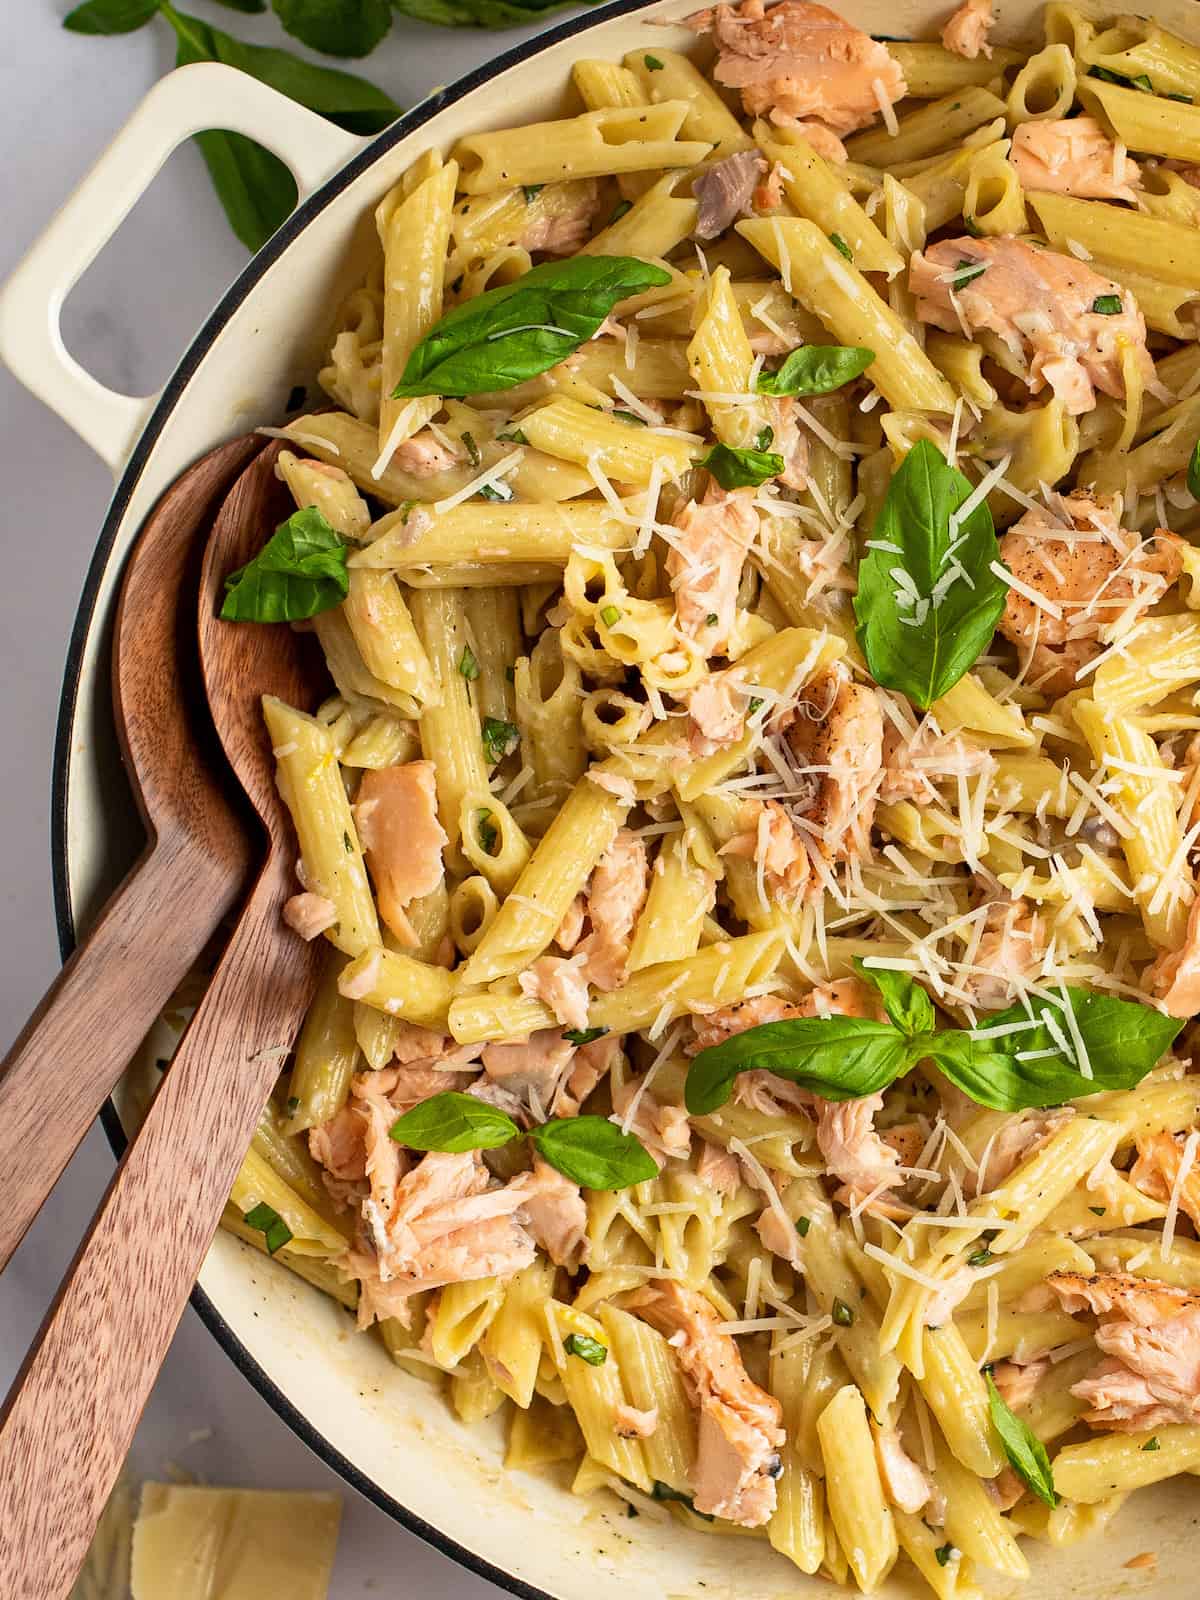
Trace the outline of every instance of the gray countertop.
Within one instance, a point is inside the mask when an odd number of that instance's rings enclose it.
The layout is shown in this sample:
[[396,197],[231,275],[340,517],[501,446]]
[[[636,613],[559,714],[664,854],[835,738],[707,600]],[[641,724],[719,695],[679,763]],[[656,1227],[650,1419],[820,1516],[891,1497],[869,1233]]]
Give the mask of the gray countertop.
[[[9,735],[0,746],[0,894],[3,900],[3,961],[0,967],[0,1045],[13,1038],[59,966],[51,896],[48,817],[54,729],[62,668],[78,594],[112,486],[105,468],[73,434],[0,369],[0,479],[5,485],[5,580],[0,590],[0,676]],[[213,1483],[343,1490],[345,1512],[332,1596],[337,1600],[384,1594],[471,1598],[499,1592],[431,1550],[345,1486],[277,1419],[188,1310],[136,1438],[133,1466],[139,1476],[157,1476],[171,1463]],[[64,337],[73,354],[101,380],[128,393],[149,393],[163,382],[199,323],[246,258],[228,228],[194,147],[180,149],[70,297],[64,315]],[[66,0],[10,0],[16,13],[0,66],[0,120],[5,136],[5,225],[0,234],[0,279],[4,278],[173,56],[168,27],[158,22],[133,35],[112,39],[79,37],[60,29]],[[113,1167],[107,1144],[98,1126],[92,1132],[0,1283],[0,1383],[7,1385]],[[524,36],[429,28],[399,19],[390,39],[358,69],[406,105]],[[245,17],[205,0],[189,0],[186,9],[249,40],[285,43],[273,17]]]

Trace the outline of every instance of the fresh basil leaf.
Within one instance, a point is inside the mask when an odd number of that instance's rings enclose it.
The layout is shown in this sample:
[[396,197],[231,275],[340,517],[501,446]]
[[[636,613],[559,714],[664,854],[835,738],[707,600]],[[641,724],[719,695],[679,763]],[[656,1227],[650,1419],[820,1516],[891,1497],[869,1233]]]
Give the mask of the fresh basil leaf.
[[729,490],[744,487],[757,487],[784,472],[785,462],[781,455],[761,450],[732,447],[719,443],[698,463],[711,474],[722,488]]
[[686,1107],[692,1115],[707,1115],[728,1101],[735,1076],[746,1070],[767,1070],[833,1101],[859,1098],[887,1087],[909,1065],[909,1046],[903,1035],[890,1025],[867,1019],[836,1017],[789,1019],[748,1029],[698,1054],[691,1061],[685,1088]]
[[600,1026],[579,1030],[564,1030],[562,1037],[566,1040],[576,1046],[582,1046],[590,1043],[608,1034],[609,1028],[605,1026]]
[[1096,297],[1092,302],[1091,311],[1096,314],[1107,315],[1119,315],[1122,310],[1122,297],[1118,294],[1104,294]]
[[551,368],[590,339],[616,304],[629,296],[669,282],[669,274],[657,266],[629,257],[579,256],[540,264],[511,283],[490,290],[452,309],[415,348],[393,393],[396,398],[439,395],[460,397],[508,389]]
[[928,994],[906,972],[870,967],[860,957],[855,957],[853,963],[856,973],[879,992],[891,1022],[908,1039],[932,1032],[936,1026],[936,1013]]
[[496,764],[515,749],[520,741],[520,729],[515,725],[504,720],[486,716],[482,726],[482,741],[486,758],[491,764]]
[[547,1163],[582,1187],[595,1190],[617,1190],[653,1178],[660,1169],[635,1136],[623,1133],[615,1124],[600,1116],[585,1115],[572,1118],[555,1119],[534,1127],[530,1136],[538,1152]]
[[392,16],[389,0],[271,0],[272,7],[285,30],[313,50],[329,55],[347,57],[361,57],[370,53],[390,31]]
[[342,601],[348,592],[347,547],[315,506],[296,511],[272,536],[255,559],[225,579],[227,593],[219,615],[226,621],[278,622],[302,620],[332,608]]
[[868,551],[859,566],[855,609],[858,637],[872,675],[878,684],[903,692],[923,710],[954,686],[989,644],[1004,607],[1009,585],[991,569],[999,560],[999,548],[987,502],[980,502],[955,531],[950,520],[974,491],[967,477],[951,467],[930,440],[919,440],[893,475]]
[[[1066,991],[1073,1020],[1069,1022],[1060,1003],[1042,999],[1032,1000],[1035,1024],[1001,1036],[979,1039],[964,1031],[948,1030],[925,1041],[926,1051],[942,1073],[979,1104],[1004,1112],[1050,1106],[1098,1092],[1134,1088],[1159,1061],[1185,1024],[1141,1003],[1072,986]],[[1031,1019],[1021,1004],[985,1018],[986,1029],[1027,1024]],[[1073,1036],[1076,1029],[1083,1043],[1093,1076],[1087,1077],[1080,1071]]]
[[828,346],[807,345],[792,351],[775,372],[760,372],[756,385],[757,392],[777,396],[812,395],[832,392],[861,375],[875,359],[874,351],[864,347]]
[[250,1227],[263,1232],[267,1251],[272,1255],[292,1240],[293,1235],[286,1223],[270,1204],[261,1202],[243,1215],[243,1220]]
[[1187,468],[1187,486],[1189,491],[1194,499],[1200,501],[1200,439],[1198,439],[1192,451]]
[[63,27],[74,32],[91,35],[116,35],[135,31],[150,21],[159,10],[159,0],[86,0],[63,19]]
[[408,1110],[392,1124],[389,1133],[393,1140],[411,1149],[454,1153],[497,1148],[506,1144],[519,1135],[519,1127],[506,1113],[473,1096],[458,1092],[444,1092],[433,1096]]
[[1038,1498],[1051,1507],[1057,1506],[1059,1498],[1055,1490],[1051,1466],[1045,1447],[1028,1426],[1013,1413],[998,1391],[990,1372],[986,1372],[990,1415],[1010,1464],[1019,1477]]
[[577,1358],[592,1366],[600,1366],[606,1362],[608,1355],[608,1347],[593,1337],[585,1334],[571,1333],[564,1338],[563,1347],[566,1354]]

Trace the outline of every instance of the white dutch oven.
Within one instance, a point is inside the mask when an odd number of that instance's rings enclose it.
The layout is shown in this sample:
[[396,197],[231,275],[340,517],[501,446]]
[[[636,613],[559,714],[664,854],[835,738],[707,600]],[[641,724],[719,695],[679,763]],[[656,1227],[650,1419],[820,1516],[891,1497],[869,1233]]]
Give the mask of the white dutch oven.
[[[132,806],[117,754],[110,707],[110,623],[123,563],[144,517],[170,482],[199,455],[226,439],[280,418],[293,385],[312,380],[333,309],[356,280],[376,201],[425,148],[447,148],[468,132],[544,119],[566,110],[570,64],[584,55],[615,59],[646,42],[648,20],[684,16],[697,1],[617,2],[556,26],[419,105],[372,142],[352,137],[239,72],[217,65],[188,66],[160,81],[31,251],[0,298],[0,355],[22,381],[76,430],[112,468],[118,481],[87,580],[70,648],[58,732],[52,811],[56,905],[64,956],[133,859]],[[513,1593],[576,1600],[652,1600],[686,1595],[705,1600],[762,1600],[836,1592],[821,1580],[805,1578],[758,1540],[693,1534],[646,1517],[630,1520],[610,1497],[574,1499],[563,1480],[503,1472],[500,1430],[460,1425],[431,1386],[396,1370],[377,1341],[356,1335],[345,1313],[280,1267],[221,1233],[210,1251],[195,1294],[196,1308],[241,1370],[314,1451],[401,1523]],[[58,319],[65,297],[177,146],[194,133],[214,126],[244,133],[275,151],[293,170],[302,198],[294,215],[244,270],[198,334],[161,395],[139,399],[108,391],[67,355]],[[1137,1496],[1100,1540],[1063,1550],[1030,1544],[1034,1573],[1027,1600],[1133,1594],[1175,1600],[1200,1593],[1191,1535],[1200,1520],[1200,1492],[1188,1480]],[[954,0],[841,0],[848,17],[874,32],[930,38]],[[1001,43],[1035,39],[1039,0],[1002,0]],[[117,1150],[142,1098],[136,1069],[105,1121]],[[1161,0],[1149,9],[1170,28],[1200,38],[1194,0]],[[1158,1571],[1125,1570],[1124,1562],[1147,1549],[1157,1551]],[[883,1592],[889,1597],[929,1592],[896,1576]],[[687,50],[695,36],[678,29],[655,37]],[[1015,1593],[1008,1579],[989,1593]],[[1085,5],[1101,16],[1120,8]]]

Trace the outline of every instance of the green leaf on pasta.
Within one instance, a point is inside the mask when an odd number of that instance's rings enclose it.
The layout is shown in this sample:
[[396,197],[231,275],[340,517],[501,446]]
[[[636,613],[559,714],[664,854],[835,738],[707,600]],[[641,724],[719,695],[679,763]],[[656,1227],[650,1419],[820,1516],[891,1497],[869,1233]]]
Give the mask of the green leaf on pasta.
[[348,593],[347,547],[315,506],[297,511],[279,527],[254,560],[225,579],[227,594],[220,613],[223,620],[238,622],[291,622],[314,616],[339,604]]
[[932,1032],[936,1025],[936,1013],[932,1002],[926,992],[906,972],[868,966],[862,958],[855,957],[853,963],[856,973],[879,992],[890,1020],[908,1038]]
[[777,370],[760,372],[756,385],[757,392],[774,396],[818,395],[832,392],[861,375],[875,359],[875,352],[865,347],[827,346],[807,345],[792,351]]
[[476,1097],[461,1092],[445,1092],[431,1096],[400,1116],[391,1126],[389,1134],[394,1141],[414,1150],[459,1153],[502,1146],[519,1136],[519,1127],[506,1113]]
[[692,1115],[706,1115],[727,1102],[736,1076],[743,1071],[767,1070],[830,1100],[849,1100],[875,1093],[890,1085],[910,1064],[908,1041],[896,1027],[868,1019],[834,1016],[790,1019],[750,1028],[696,1055],[690,1065],[685,1090],[686,1107]]
[[991,1418],[1010,1465],[1032,1493],[1050,1507],[1058,1506],[1059,1497],[1055,1490],[1051,1465],[1045,1447],[1029,1427],[1013,1413],[998,1391],[989,1370],[986,1375]]
[[709,472],[722,488],[729,490],[745,487],[757,487],[782,473],[785,467],[784,458],[779,454],[763,450],[733,447],[718,442],[698,464]]
[[577,1117],[552,1120],[531,1129],[530,1137],[538,1152],[547,1163],[582,1187],[595,1190],[617,1190],[656,1177],[659,1167],[634,1135],[622,1132],[615,1124],[600,1116],[583,1115]]

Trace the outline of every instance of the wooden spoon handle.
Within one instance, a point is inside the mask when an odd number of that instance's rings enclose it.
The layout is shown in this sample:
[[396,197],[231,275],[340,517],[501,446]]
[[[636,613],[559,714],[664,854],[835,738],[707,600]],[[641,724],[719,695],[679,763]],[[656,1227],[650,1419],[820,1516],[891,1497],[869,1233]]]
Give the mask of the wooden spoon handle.
[[2,1271],[123,1071],[181,980],[197,961],[222,918],[245,888],[237,874],[223,883],[192,850],[152,845],[107,903],[83,944],[73,954],[0,1065],[0,1267]]
[[279,912],[292,883],[290,866],[276,853],[256,884],[216,974],[68,1272],[0,1416],[0,1595],[7,1600],[61,1600],[70,1591],[196,1277],[264,1105],[315,984],[319,953],[280,929]]

